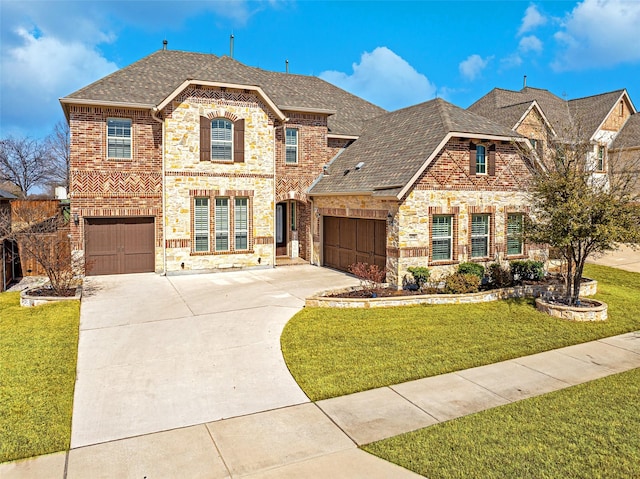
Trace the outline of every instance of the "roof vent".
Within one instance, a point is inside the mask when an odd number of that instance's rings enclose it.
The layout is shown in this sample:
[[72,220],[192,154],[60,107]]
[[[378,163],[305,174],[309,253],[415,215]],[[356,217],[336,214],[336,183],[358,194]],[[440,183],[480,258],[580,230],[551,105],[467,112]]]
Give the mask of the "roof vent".
[[355,166],[355,170],[359,170],[363,167],[365,163],[361,161],[362,162],[360,162]]
[[234,56],[234,36],[233,32],[230,36],[230,58],[233,58]]
[[163,43],[163,47],[162,50],[167,50],[168,48],[168,42],[165,38],[162,43]]

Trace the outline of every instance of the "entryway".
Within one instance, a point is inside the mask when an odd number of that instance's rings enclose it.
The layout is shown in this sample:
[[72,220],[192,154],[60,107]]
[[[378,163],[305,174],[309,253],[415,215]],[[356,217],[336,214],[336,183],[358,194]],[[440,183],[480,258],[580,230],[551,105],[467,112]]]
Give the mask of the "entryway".
[[280,264],[285,257],[294,260],[300,257],[299,231],[298,230],[299,223],[298,218],[298,206],[296,200],[290,200],[276,203],[276,256]]

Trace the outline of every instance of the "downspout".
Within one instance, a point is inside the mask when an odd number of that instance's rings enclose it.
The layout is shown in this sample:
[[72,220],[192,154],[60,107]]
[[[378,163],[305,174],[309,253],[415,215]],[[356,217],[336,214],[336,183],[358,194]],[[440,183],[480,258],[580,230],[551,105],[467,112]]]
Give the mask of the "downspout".
[[161,177],[162,185],[162,225],[161,229],[162,241],[163,275],[167,275],[167,257],[165,233],[166,227],[166,191],[165,160],[165,121],[157,116],[159,112],[156,106],[151,111],[151,115],[154,120],[161,123],[162,133],[162,173]]

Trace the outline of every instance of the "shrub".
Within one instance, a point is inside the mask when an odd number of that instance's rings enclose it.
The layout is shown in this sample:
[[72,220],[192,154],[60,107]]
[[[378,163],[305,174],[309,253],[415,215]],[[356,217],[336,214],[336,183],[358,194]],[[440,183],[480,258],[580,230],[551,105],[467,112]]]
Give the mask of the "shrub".
[[445,283],[444,292],[450,294],[473,293],[478,292],[481,280],[477,275],[473,274],[454,273],[445,279]]
[[377,265],[373,264],[371,265],[367,263],[358,262],[350,265],[348,268],[349,272],[353,274],[360,279],[361,285],[364,290],[370,291],[380,287],[384,280],[386,275],[385,271],[380,269]]
[[464,262],[459,265],[457,272],[461,274],[471,274],[479,277],[481,281],[484,276],[485,268],[481,264],[470,262]]
[[513,282],[513,279],[510,270],[502,267],[501,263],[491,263],[488,268],[488,280],[489,284],[496,288],[503,288],[511,286]]
[[412,274],[415,284],[421,289],[425,287],[428,283],[431,274],[430,270],[426,267],[409,267],[408,272]]
[[538,281],[542,280],[544,277],[544,263],[539,261],[527,260],[515,260],[510,263],[511,274],[514,280],[520,282],[525,280]]

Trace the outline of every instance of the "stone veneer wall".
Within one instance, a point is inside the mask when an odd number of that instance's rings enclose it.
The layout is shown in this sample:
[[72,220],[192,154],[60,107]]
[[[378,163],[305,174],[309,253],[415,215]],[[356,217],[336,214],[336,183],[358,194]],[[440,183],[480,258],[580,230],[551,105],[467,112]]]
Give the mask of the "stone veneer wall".
[[[507,213],[529,213],[529,208],[525,192],[531,173],[514,146],[507,143],[496,144],[495,175],[469,175],[469,140],[452,139],[426,170],[406,197],[400,202],[367,196],[315,197],[315,206],[321,215],[384,219],[391,212],[394,221],[387,223],[387,281],[398,286],[402,286],[402,280],[410,266],[427,266],[432,270],[434,279],[453,272],[459,263],[470,260],[470,226],[471,214],[490,214],[490,254],[485,258],[473,259],[478,262],[487,263],[497,260],[531,258],[546,259],[546,251],[534,245],[526,245],[522,255],[505,257]],[[433,214],[453,214],[453,261],[432,261],[430,255],[430,222]],[[314,263],[321,264],[322,241],[320,231],[320,221],[316,220],[314,226]]]
[[[162,271],[162,125],[154,120],[148,111],[143,110],[70,105],[69,113],[71,150],[70,163],[70,187],[71,215],[77,214],[80,220],[77,226],[71,221],[71,247],[76,256],[84,256],[84,217],[148,216],[155,218],[156,253],[155,270]],[[132,120],[132,160],[108,160],[106,151],[108,118],[126,118]]]
[[[274,265],[274,201],[275,193],[274,170],[274,120],[267,108],[254,93],[238,90],[223,90],[203,87],[187,89],[168,107],[165,116],[166,212],[167,216],[166,237],[167,271],[198,270],[213,270]],[[192,251],[192,228],[193,198],[198,197],[210,197],[210,224],[214,224],[214,205],[216,196],[230,198],[230,209],[234,197],[249,197],[249,251],[201,253]],[[223,117],[234,120],[245,119],[245,161],[241,163],[210,161],[200,161],[200,116]],[[210,230],[210,241],[213,246],[215,234],[213,226]],[[230,236],[233,236],[233,216],[231,215]]]

